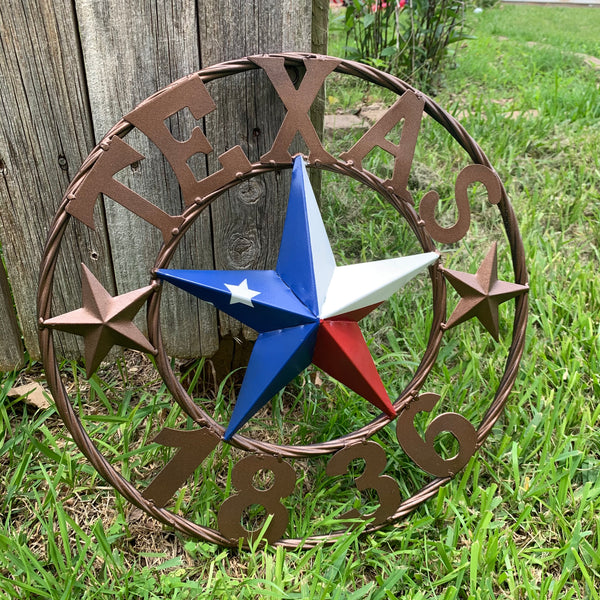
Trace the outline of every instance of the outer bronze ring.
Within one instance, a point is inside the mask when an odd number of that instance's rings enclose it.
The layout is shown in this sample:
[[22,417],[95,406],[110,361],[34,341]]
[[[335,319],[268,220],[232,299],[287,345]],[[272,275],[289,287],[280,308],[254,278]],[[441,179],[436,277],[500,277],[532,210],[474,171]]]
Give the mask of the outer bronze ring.
[[[237,540],[230,540],[214,529],[196,524],[150,502],[104,458],[87,434],[69,399],[61,377],[53,343],[52,329],[41,327],[39,334],[42,356],[47,379],[59,412],[77,445],[104,479],[133,504],[162,522],[188,535],[223,545],[238,546]],[[42,259],[38,292],[38,314],[41,322],[51,317],[53,277],[61,241],[71,216],[64,209],[102,151],[100,146],[114,136],[124,137],[133,127],[123,118],[108,133],[88,157],[70,185],[52,224]],[[386,88],[399,95],[408,90],[421,94],[425,102],[425,112],[446,129],[468,154],[474,163],[493,168],[482,150],[457,121],[434,102],[398,78],[353,61],[342,61],[335,71],[357,77]],[[502,411],[515,381],[524,347],[527,318],[527,294],[516,297],[512,340],[503,375],[493,401],[477,428],[477,449],[482,445]],[[224,429],[194,403],[173,373],[161,342],[159,317],[160,293],[151,296],[148,308],[149,338],[158,349],[157,364],[166,384],[182,408],[196,421],[221,436]],[[235,435],[233,444],[245,450],[289,457],[308,457],[332,453],[346,445],[368,439],[390,421],[381,416],[345,437],[323,443],[301,446],[274,445]],[[413,379],[396,401],[395,407],[400,413],[423,384],[436,359],[443,333],[441,324],[445,317],[445,285],[441,272],[433,266],[429,271],[432,279],[434,319],[426,350]],[[434,245],[424,230],[417,215],[410,205],[385,188],[379,178],[343,162],[332,165],[313,165],[353,177],[375,190],[394,205],[412,228],[425,251],[434,250]],[[524,285],[528,282],[524,250],[514,213],[503,187],[501,199],[498,204],[511,250],[515,282]],[[237,184],[240,180],[234,180],[183,213],[184,221],[178,234],[160,250],[155,268],[165,268],[181,238],[198,215],[223,192]],[[406,516],[421,503],[434,495],[440,487],[449,481],[450,477],[437,477],[411,497],[403,501],[388,520],[388,524]],[[246,58],[220,64],[197,72],[204,83],[259,67]],[[345,534],[344,530],[325,535],[280,540],[275,544],[290,548],[301,546],[308,548],[323,542],[332,542]],[[287,66],[301,67],[304,59],[315,55],[291,53],[283,55]],[[289,166],[254,164],[246,177]],[[384,523],[364,529],[368,533],[385,527]]]

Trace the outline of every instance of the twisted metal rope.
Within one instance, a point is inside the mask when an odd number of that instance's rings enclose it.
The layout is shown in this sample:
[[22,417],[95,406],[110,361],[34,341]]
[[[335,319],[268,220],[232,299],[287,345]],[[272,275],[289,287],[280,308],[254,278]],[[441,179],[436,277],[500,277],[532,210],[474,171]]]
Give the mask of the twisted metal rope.
[[[123,137],[134,127],[122,118],[91,152],[72,181],[51,226],[41,265],[38,292],[39,337],[46,376],[60,414],[78,447],[104,479],[133,504],[165,524],[173,527],[183,533],[225,546],[238,546],[237,540],[230,540],[214,529],[196,524],[150,502],[104,458],[89,437],[73,408],[61,378],[50,329],[42,327],[51,312],[53,277],[60,245],[70,219],[66,207],[103,151],[102,146],[115,136]],[[399,95],[410,89],[425,101],[425,112],[449,132],[468,154],[474,163],[493,168],[482,150],[459,123],[432,100],[398,78],[357,62],[342,60],[335,70],[388,89]],[[519,362],[524,348],[527,317],[527,294],[515,298],[516,305],[513,326],[513,337],[503,375],[493,401],[477,429],[477,449],[482,445],[502,411],[517,375]],[[388,417],[380,416],[367,425],[344,437],[323,443],[304,446],[289,446],[266,443],[236,435],[232,444],[250,452],[264,452],[285,457],[302,458],[332,453],[346,446],[369,438],[389,422]],[[160,292],[151,297],[148,306],[148,323],[150,339],[158,349],[157,364],[166,384],[182,408],[197,422],[209,428],[221,438],[224,429],[194,403],[172,372],[168,357],[162,345],[159,320]],[[426,350],[413,379],[394,404],[396,411],[401,412],[420,389],[436,360],[443,333],[441,324],[445,316],[445,283],[440,270],[430,267],[433,289],[434,320]],[[424,249],[429,252],[435,249],[413,207],[384,186],[382,180],[367,171],[359,170],[339,160],[333,164],[311,164],[357,179],[377,192],[393,204],[409,224]],[[515,281],[525,286],[528,282],[523,245],[514,212],[502,186],[501,200],[498,204],[511,250]],[[157,258],[155,268],[163,268],[167,265],[181,238],[197,217],[222,193],[240,181],[236,180],[184,211],[180,233],[163,246]],[[433,480],[411,497],[403,501],[386,523],[365,528],[365,532],[373,532],[407,515],[449,481],[451,477],[441,477]],[[260,68],[247,58],[218,64],[195,73],[206,83],[235,74]],[[289,548],[302,547],[309,548],[321,543],[331,543],[346,534],[345,530],[329,534],[279,540],[276,544]],[[287,67],[302,67],[306,58],[324,58],[313,54],[287,53],[272,56],[283,56]],[[243,179],[289,166],[255,163]],[[176,82],[144,101],[140,106],[170,89]]]

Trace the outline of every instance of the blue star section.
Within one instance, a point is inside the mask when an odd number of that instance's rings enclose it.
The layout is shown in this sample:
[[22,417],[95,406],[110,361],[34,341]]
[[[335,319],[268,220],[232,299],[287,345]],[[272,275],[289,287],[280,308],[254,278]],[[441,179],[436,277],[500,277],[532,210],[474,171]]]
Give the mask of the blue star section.
[[294,161],[290,193],[276,270],[304,304],[316,315],[324,301],[328,286],[335,268],[335,261],[313,190],[301,157],[297,157]]
[[158,270],[157,275],[162,279],[169,282],[199,298],[211,303],[217,308],[237,319],[260,333],[274,330],[287,328],[318,321],[317,317],[303,304],[275,271],[228,271]]
[[240,428],[279,391],[307,367],[312,361],[319,326],[318,319],[315,323],[264,333],[259,336],[253,349],[240,393],[224,437],[227,441]]

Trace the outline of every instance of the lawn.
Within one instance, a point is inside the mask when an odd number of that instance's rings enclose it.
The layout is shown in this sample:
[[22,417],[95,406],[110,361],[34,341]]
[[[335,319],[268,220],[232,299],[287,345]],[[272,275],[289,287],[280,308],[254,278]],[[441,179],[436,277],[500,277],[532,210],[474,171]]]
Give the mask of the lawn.
[[[461,599],[516,598],[529,599],[600,598],[600,506],[599,351],[600,277],[600,69],[585,63],[580,53],[600,57],[600,9],[503,5],[467,17],[471,38],[456,49],[435,101],[457,117],[484,150],[503,181],[518,218],[530,275],[530,318],[521,370],[504,413],[482,449],[456,478],[399,524],[365,536],[354,530],[331,546],[292,550],[255,543],[249,550],[225,549],[174,534],[120,500],[83,459],[53,408],[38,411],[6,393],[20,378],[40,376],[39,364],[3,377],[0,392],[0,598],[167,598]],[[186,422],[147,363],[128,363],[102,371],[87,383],[78,365],[64,365],[72,389],[104,412],[101,418],[91,408],[86,415],[86,426],[104,441],[103,451],[125,469],[147,469],[124,433],[150,413],[159,414],[166,425]],[[326,174],[322,194],[323,210],[339,261],[372,260],[411,245],[393,210],[374,196],[358,201],[357,188]],[[475,421],[482,414],[499,379],[508,341],[493,344],[475,322],[453,332],[441,367],[432,372],[432,380],[444,393],[457,395],[453,408]],[[386,312],[375,313],[366,330],[387,388],[400,391],[411,374],[398,369],[419,359],[412,352],[427,342],[411,319],[413,307],[391,302]],[[417,199],[433,184],[443,196],[465,154],[428,120],[423,124],[410,181]],[[344,410],[330,420],[331,410],[305,400],[287,408],[311,414],[310,425],[325,439],[339,435],[361,417],[361,401],[343,396]],[[491,238],[503,244],[486,206],[471,227],[467,245],[444,256],[449,266],[477,267]],[[308,523],[293,521],[289,527],[310,527],[310,514],[325,505],[338,512],[354,498],[351,488],[327,489],[327,482],[307,470],[304,484],[313,490],[302,506]],[[328,111],[346,111],[375,102],[389,102],[391,96],[333,77],[326,94]],[[330,150],[347,149],[360,134],[350,131],[329,139]],[[402,494],[412,494],[423,478],[418,472],[401,480]],[[313,377],[296,382],[307,399],[320,393]],[[391,168],[385,153],[373,156],[369,166],[384,173]],[[194,511],[210,511],[208,492],[200,490]],[[229,457],[224,454],[202,468],[227,470]],[[333,20],[330,52],[341,49],[339,27]],[[192,364],[185,375],[186,385],[196,385],[199,367]],[[215,412],[223,410],[225,388],[215,398]],[[142,430],[139,443],[150,444],[149,430]],[[417,303],[426,292],[414,286]],[[282,395],[277,407],[290,400]]]

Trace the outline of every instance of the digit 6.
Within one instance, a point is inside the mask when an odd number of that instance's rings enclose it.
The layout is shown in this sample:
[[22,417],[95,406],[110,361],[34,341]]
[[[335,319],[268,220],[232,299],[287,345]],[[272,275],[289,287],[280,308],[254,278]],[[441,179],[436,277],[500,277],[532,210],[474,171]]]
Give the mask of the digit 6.
[[[438,394],[426,393],[421,395],[402,412],[397,420],[396,434],[399,443],[403,449],[414,462],[425,471],[438,477],[452,476],[465,466],[477,448],[477,436],[476,431],[472,424],[462,416],[456,413],[445,413],[437,416],[430,424],[425,434],[424,441],[414,427],[414,419],[417,413],[423,411],[430,412],[441,398]],[[445,431],[449,432],[459,441],[459,451],[456,456],[449,459],[444,459],[434,450],[434,442],[437,435]]]

